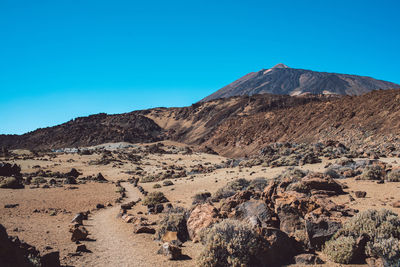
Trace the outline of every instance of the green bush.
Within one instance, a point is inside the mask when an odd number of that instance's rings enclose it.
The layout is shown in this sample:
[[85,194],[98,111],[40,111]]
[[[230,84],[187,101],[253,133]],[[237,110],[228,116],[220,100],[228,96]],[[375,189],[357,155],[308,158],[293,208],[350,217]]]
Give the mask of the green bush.
[[148,205],[154,205],[162,203],[168,202],[167,198],[165,196],[162,192],[156,191],[150,193],[144,198],[143,203],[143,205],[147,206]]
[[219,266],[223,267],[234,266],[259,266],[261,257],[265,249],[264,242],[249,225],[239,221],[228,219],[214,225],[209,229],[205,235],[204,244],[205,246],[198,259],[198,265],[208,267]]
[[398,169],[393,171],[392,171],[387,175],[386,180],[390,182],[400,182],[400,169]]
[[[366,243],[365,250],[365,255],[371,257],[381,257],[384,261],[391,262],[400,262],[400,249],[398,244],[400,236],[400,219],[396,213],[383,209],[381,210],[368,210],[358,214],[344,223],[343,228],[338,231],[325,245],[324,252],[330,259],[338,263],[349,263],[349,258],[351,260],[353,255],[354,249],[350,244],[354,245],[356,241],[360,236],[364,235],[368,236],[369,241]],[[391,243],[396,243],[396,246],[392,246]],[[351,239],[355,242],[353,243],[350,239]]]

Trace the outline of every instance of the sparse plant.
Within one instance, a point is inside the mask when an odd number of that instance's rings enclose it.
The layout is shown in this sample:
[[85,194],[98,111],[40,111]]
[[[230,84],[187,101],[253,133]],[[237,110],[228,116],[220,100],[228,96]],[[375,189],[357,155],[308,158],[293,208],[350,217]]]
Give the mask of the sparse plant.
[[148,205],[154,205],[162,203],[168,202],[167,198],[165,196],[162,192],[156,191],[150,193],[144,198],[143,203],[143,205],[147,206]]
[[214,196],[215,199],[222,199],[227,198],[233,195],[238,191],[246,189],[249,185],[251,183],[247,180],[243,178],[240,178],[228,183],[223,187],[217,190],[217,191]]
[[378,165],[372,165],[374,166],[370,166],[366,167],[362,174],[360,175],[360,179],[363,180],[381,180],[383,175],[383,171],[381,167]]
[[169,180],[164,180],[163,182],[163,186],[170,186],[175,184],[171,181]]
[[265,187],[269,184],[269,181],[265,178],[256,178],[252,180],[251,180],[249,185],[248,188],[249,189],[257,191],[263,191]]
[[367,236],[369,241],[366,243],[364,252],[366,256],[373,257],[380,257],[385,261],[389,263],[396,262],[400,262],[400,250],[399,246],[400,230],[400,219],[396,213],[383,209],[381,210],[368,210],[358,214],[346,222],[340,230],[325,244],[324,253],[332,260],[338,263],[349,263],[353,260],[354,248],[357,239],[363,235]]
[[34,179],[33,177],[32,183],[35,184],[39,184],[46,183],[47,181],[45,178],[41,177],[35,177]]
[[328,242],[327,242],[324,249],[324,253],[333,261],[337,263],[346,264],[350,264],[353,259],[354,252],[356,243],[356,241],[353,237],[347,236],[341,236],[336,239]]
[[192,203],[193,205],[203,203],[207,201],[207,199],[208,199],[211,197],[211,193],[209,192],[204,192],[200,193],[197,193],[197,194],[193,196],[193,201]]
[[157,177],[151,175],[149,176],[141,177],[140,180],[141,183],[146,183],[153,182],[157,180]]
[[387,181],[392,182],[400,182],[400,169],[395,169],[397,170],[394,170],[388,173],[387,177],[386,178]]
[[176,232],[177,232],[177,236],[179,240],[179,241],[184,242],[188,240],[189,238],[189,234],[188,234],[186,222],[187,222],[187,213],[185,209],[179,208],[180,209],[175,209],[170,212],[164,216],[162,220],[158,223],[159,227],[156,233],[156,239],[160,241],[167,231]]
[[157,183],[158,184],[154,184],[153,187],[155,189],[161,188],[161,185]]
[[248,224],[235,220],[228,219],[213,225],[204,235],[204,248],[198,259],[199,266],[204,266],[208,267],[217,266],[259,266],[261,256],[264,251],[264,241]]

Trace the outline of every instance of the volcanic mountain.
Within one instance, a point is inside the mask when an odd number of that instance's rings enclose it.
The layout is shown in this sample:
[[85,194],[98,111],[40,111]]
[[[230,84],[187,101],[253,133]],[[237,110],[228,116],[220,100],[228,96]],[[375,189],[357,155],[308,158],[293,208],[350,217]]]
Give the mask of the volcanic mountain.
[[257,72],[252,72],[244,76],[201,100],[203,102],[220,98],[227,98],[233,96],[262,94],[263,93],[286,95],[318,94],[358,95],[364,94],[373,90],[399,88],[400,85],[385,81],[374,79],[370,77],[335,73],[319,72],[308,70],[291,68],[281,63],[269,69],[263,69]]

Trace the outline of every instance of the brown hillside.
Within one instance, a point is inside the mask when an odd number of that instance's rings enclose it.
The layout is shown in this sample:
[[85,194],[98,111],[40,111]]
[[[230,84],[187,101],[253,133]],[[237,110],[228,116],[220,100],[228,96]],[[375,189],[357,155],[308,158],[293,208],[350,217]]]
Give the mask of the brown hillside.
[[361,96],[347,96],[325,102],[312,102],[304,105],[276,110],[268,112],[261,112],[248,116],[228,120],[219,126],[213,135],[205,144],[226,155],[242,156],[246,154],[256,153],[263,145],[273,142],[282,142],[286,141],[297,142],[314,142],[332,139],[342,141],[348,145],[359,146],[365,143],[372,145],[379,141],[400,143],[400,90],[373,91]]

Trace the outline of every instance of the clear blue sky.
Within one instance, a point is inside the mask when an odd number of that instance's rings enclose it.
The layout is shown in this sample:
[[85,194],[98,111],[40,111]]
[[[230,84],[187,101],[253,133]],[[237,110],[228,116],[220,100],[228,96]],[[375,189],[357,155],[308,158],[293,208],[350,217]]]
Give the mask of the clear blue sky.
[[101,112],[118,113],[159,106],[185,106],[193,103],[249,72],[270,67],[281,62],[291,67],[333,72],[357,74],[400,83],[400,1],[370,0],[325,1],[321,0],[277,1],[226,0],[202,1],[117,1],[89,1],[57,0],[46,1],[0,0],[0,133],[23,133],[37,128],[55,125],[77,117]]

